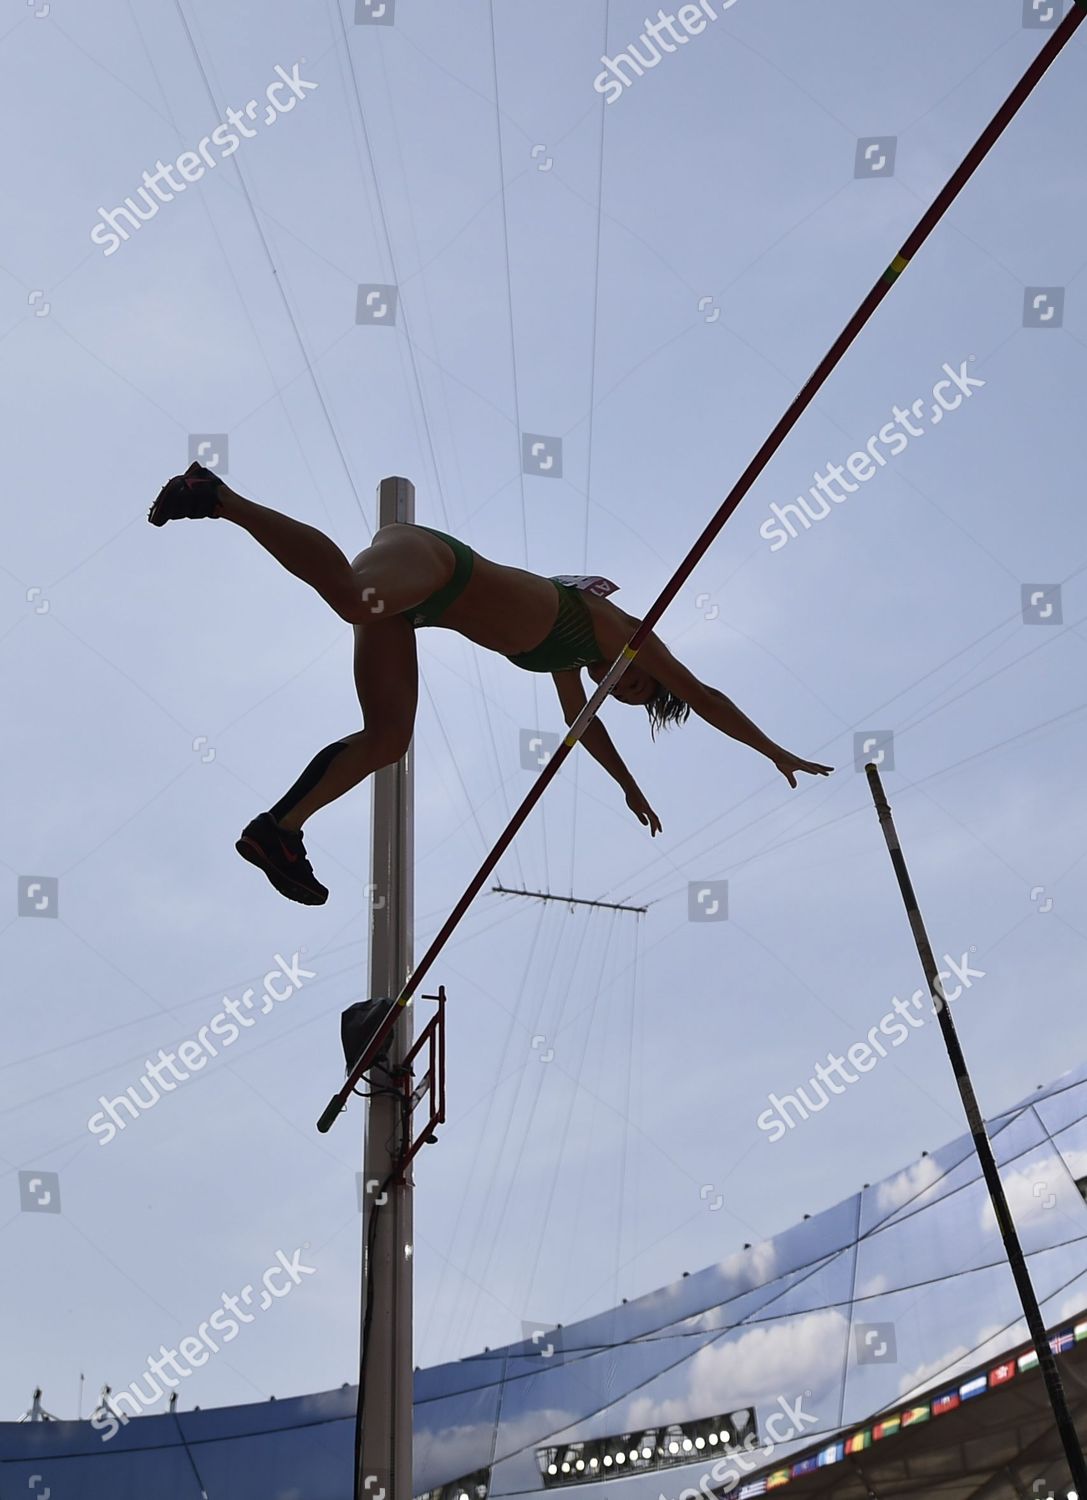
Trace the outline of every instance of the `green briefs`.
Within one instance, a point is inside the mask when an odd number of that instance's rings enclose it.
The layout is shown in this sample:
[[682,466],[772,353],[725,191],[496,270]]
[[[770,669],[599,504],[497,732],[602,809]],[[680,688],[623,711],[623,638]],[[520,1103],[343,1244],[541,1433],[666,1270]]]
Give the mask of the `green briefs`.
[[471,548],[454,537],[429,527],[422,526],[418,528],[447,542],[455,557],[454,571],[448,584],[405,613],[415,628],[430,626],[437,624],[441,616],[466,588],[473,570],[474,556]]
[[604,659],[596,639],[590,612],[577,588],[551,578],[559,596],[559,610],[555,621],[545,640],[532,650],[506,658],[513,664],[527,671],[552,673],[576,669]]
[[[574,669],[605,659],[596,641],[591,615],[577,587],[551,578],[559,598],[558,614],[545,640],[532,650],[506,658],[513,664],[527,671],[551,673]],[[454,554],[455,564],[451,580],[444,586],[405,614],[414,628],[437,625],[444,613],[466,588],[473,571],[474,555],[470,547],[448,534],[429,527],[419,527],[446,542]]]

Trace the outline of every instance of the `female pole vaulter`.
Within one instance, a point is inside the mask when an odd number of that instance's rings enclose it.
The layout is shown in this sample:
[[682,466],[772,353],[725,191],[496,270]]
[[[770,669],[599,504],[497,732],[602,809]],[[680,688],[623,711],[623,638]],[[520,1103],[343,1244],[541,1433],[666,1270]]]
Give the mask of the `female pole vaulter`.
[[[349,791],[376,770],[404,756],[413,734],[418,688],[415,630],[425,626],[446,627],[528,671],[551,673],[568,726],[587,701],[580,670],[599,683],[639,624],[605,597],[616,588],[601,578],[546,578],[483,558],[457,539],[427,527],[397,523],[380,528],[370,546],[350,562],[333,541],[315,528],[237,495],[219,477],[196,463],[164,486],[148,513],[156,527],[180,518],[222,518],[247,530],[283,567],[312,587],[355,632],[354,677],[365,728],[322,749],[279,801],[248,824],[235,845],[240,855],[261,869],[278,892],[302,904],[324,904],[329,892],[316,878],[305,852],[301,829],[312,814]],[[722,693],[698,680],[652,633],[611,694],[619,701],[646,709],[652,729],[684,721],[692,711],[714,728],[765,755],[795,788],[797,771],[822,776],[833,768],[801,759],[772,741]],[[587,728],[580,742],[621,787],[630,810],[655,836],[662,826],[598,719]]]

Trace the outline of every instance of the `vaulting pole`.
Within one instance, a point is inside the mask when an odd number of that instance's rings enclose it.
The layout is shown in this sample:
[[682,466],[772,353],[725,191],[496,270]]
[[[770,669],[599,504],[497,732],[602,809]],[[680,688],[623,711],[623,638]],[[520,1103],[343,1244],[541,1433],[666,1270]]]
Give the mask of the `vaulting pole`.
[[1087,1465],[1077,1438],[1060,1375],[1009,1206],[948,1003],[944,995],[937,962],[932,949],[900,845],[893,818],[876,765],[868,764],[865,769],[872,795],[951,1065],[999,1230],[1043,1376],[1059,1434],[1077,1494],[1087,1497]]
[[[399,1156],[410,1145],[401,1089],[392,1082],[390,1073],[402,1062],[412,1043],[412,1010],[405,1006],[397,1007],[387,1067],[378,1063],[372,1070],[364,1154],[362,1336],[356,1452],[356,1500],[412,1500],[412,1420],[413,1188],[410,1169],[398,1171]],[[369,997],[397,996],[407,984],[412,962],[413,770],[411,747],[403,758],[373,776],[369,974]],[[404,478],[383,479],[378,490],[378,526],[414,520],[414,486]]]
[[[409,1002],[459,922],[555,775],[678,592],[841,359],[1052,64],[1087,16],[1087,0],[1076,0],[1072,6],[870,292],[711,519],[570,728],[450,914],[397,999],[400,1008]],[[326,1133],[342,1109],[364,1069],[356,1067],[320,1117],[317,1129]]]

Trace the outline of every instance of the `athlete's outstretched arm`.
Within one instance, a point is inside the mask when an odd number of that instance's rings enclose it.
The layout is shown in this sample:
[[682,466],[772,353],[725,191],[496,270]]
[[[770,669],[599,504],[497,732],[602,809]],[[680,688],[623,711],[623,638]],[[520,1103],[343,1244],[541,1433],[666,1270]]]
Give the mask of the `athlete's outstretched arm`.
[[[625,794],[627,804],[643,825],[648,826],[653,836],[662,829],[660,820],[650,806],[615,747],[603,725],[597,717],[588,727],[579,741],[585,748],[620,786]],[[587,698],[582,682],[580,670],[573,669],[552,674],[567,725],[571,725],[587,702]]]
[[638,663],[666,688],[689,705],[691,710],[717,730],[751,747],[769,758],[795,789],[797,770],[814,775],[828,775],[833,767],[801,759],[773,741],[724,694],[701,681],[675,658],[655,635],[651,634],[637,655]]

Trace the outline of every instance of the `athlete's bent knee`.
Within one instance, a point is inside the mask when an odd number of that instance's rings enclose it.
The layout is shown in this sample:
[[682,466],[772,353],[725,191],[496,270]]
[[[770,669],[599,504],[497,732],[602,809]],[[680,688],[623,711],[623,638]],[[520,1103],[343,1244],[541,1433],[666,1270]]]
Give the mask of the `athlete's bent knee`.
[[403,728],[387,728],[373,735],[372,748],[379,768],[395,764],[406,754],[412,740],[412,728],[408,726]]

